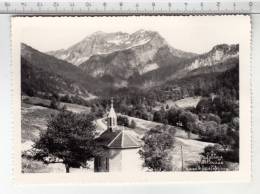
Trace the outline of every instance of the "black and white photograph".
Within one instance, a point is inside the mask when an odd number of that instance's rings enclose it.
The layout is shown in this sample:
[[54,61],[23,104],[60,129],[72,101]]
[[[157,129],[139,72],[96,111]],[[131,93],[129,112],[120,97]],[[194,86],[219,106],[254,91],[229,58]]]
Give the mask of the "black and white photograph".
[[196,173],[207,172],[206,181],[211,173],[249,173],[250,165],[250,102],[249,60],[250,46],[250,18],[245,16],[144,16],[137,17],[14,17],[12,23],[13,49],[14,66],[17,68],[14,89],[17,100],[14,106],[17,108],[17,124],[15,129],[17,150],[17,167],[19,175],[34,174],[81,174],[90,177],[95,174],[106,175],[115,173],[136,176],[141,173],[145,176],[154,176],[158,173],[167,173],[167,176],[191,172],[195,180]]

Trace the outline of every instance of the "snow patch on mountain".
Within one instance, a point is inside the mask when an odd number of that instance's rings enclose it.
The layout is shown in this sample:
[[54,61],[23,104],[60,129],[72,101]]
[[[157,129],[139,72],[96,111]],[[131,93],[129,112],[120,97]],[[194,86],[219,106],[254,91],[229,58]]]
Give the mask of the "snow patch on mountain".
[[146,38],[146,39],[141,40],[132,45],[132,46],[129,48],[138,46],[148,43],[151,39],[150,38]]
[[105,72],[104,69],[100,68],[98,69],[96,69],[96,70],[92,72],[92,76],[95,77],[99,77],[103,76]]
[[148,72],[159,68],[159,65],[156,63],[152,63],[150,64],[146,64],[142,70],[141,69],[140,73],[143,74]]
[[69,57],[69,53],[64,53],[66,54],[62,54],[59,58],[63,60]]
[[109,40],[106,42],[118,45],[122,44],[123,41],[120,39],[116,39],[112,40]]
[[82,58],[78,58],[72,61],[73,65],[75,63],[76,64],[80,64],[89,59],[89,57],[80,57]]

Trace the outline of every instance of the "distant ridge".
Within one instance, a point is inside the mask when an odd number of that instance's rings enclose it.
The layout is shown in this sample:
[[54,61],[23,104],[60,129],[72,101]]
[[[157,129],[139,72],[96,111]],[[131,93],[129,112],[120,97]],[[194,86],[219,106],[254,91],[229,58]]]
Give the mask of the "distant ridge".
[[[153,31],[149,31],[141,29],[131,34],[126,33],[122,32],[116,32],[108,33],[100,31],[94,33],[86,37],[81,41],[75,44],[68,48],[55,51],[51,51],[47,53],[56,57],[60,59],[65,60],[77,66],[88,60],[92,56],[97,55],[110,54],[114,52],[129,49],[135,47],[140,47],[146,44],[150,41],[156,37],[161,41],[155,46],[159,47],[167,45],[170,47],[164,39],[160,36],[158,32]],[[190,53],[175,49],[171,51],[175,51],[177,57],[183,57],[188,58],[195,55],[194,53]]]

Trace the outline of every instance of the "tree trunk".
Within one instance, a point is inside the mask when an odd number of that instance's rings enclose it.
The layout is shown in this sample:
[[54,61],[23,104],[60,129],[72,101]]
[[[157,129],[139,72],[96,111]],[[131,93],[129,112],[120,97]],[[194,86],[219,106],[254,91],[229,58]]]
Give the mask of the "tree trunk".
[[190,139],[191,135],[191,131],[186,132],[188,133],[188,139]]
[[66,165],[65,163],[66,173],[69,173],[70,171],[70,167],[67,163]]

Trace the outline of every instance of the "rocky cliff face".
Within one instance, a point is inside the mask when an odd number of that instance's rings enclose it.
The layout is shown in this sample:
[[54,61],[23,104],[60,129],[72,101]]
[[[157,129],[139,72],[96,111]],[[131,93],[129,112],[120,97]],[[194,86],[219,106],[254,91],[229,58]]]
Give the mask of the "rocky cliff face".
[[[99,32],[94,33],[76,44],[64,50],[52,51],[48,53],[60,59],[64,60],[82,68],[86,72],[94,76],[101,76],[107,72],[112,71],[115,66],[125,68],[130,71],[137,71],[142,74],[155,69],[160,65],[153,61],[156,54],[158,55],[158,50],[163,47],[169,47],[167,55],[172,55],[178,58],[187,58],[195,56],[195,54],[181,51],[170,47],[164,39],[158,33],[153,31],[140,30],[131,34],[120,32],[111,33]],[[95,71],[92,66],[97,66]],[[129,57],[125,55],[129,53]]]
[[[198,55],[192,58],[189,58],[185,60],[181,60],[175,64],[171,62],[176,60],[176,58],[172,58],[166,57],[170,55],[165,55],[161,54],[159,58],[163,63],[168,64],[157,69],[147,73],[142,76],[141,83],[143,83],[138,85],[142,85],[146,88],[160,85],[167,81],[181,79],[185,77],[220,72],[224,72],[232,68],[237,64],[239,64],[239,45],[231,45],[223,44],[221,45],[217,45],[213,47],[210,51],[204,54]],[[162,54],[168,49],[163,48],[161,52]],[[137,82],[134,83],[137,84]]]
[[137,73],[141,75],[159,68],[170,64],[174,66],[182,60],[196,56],[195,54],[186,52],[170,47],[165,40],[157,32],[147,31],[141,30],[127,36],[128,38],[124,40],[120,39],[120,44],[121,49],[109,53],[93,55],[87,60],[78,66],[88,74],[94,77],[101,77],[105,75],[109,75],[122,79],[127,79],[134,74]]
[[224,44],[220,45],[214,46],[212,50],[205,54],[199,56],[195,58],[195,59],[188,67],[187,65],[187,70],[191,71],[195,69],[197,69],[203,67],[216,65],[229,59],[234,58],[238,58],[239,52],[239,46],[237,45],[230,45]]

